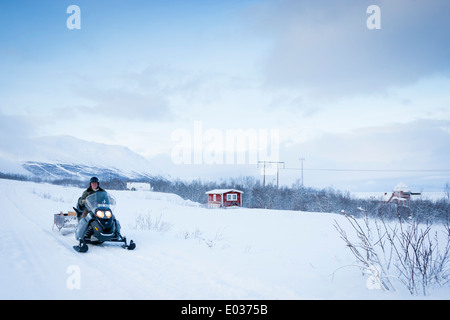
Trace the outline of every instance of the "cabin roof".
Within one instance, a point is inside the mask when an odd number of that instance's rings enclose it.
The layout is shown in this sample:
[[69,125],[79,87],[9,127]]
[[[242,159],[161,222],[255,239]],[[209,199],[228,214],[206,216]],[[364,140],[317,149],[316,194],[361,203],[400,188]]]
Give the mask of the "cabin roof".
[[235,189],[214,189],[209,191],[208,191],[204,194],[223,194],[231,192],[236,192],[241,193],[241,194],[245,192]]

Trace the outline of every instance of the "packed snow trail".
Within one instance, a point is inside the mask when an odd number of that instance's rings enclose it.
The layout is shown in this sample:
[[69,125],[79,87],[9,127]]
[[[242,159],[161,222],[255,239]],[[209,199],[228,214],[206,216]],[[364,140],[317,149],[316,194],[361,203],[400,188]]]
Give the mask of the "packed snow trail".
[[0,273],[5,290],[0,293],[2,298],[32,298],[34,292],[40,292],[43,298],[50,298],[53,291],[59,291],[55,284],[64,284],[65,275],[58,275],[56,259],[52,261],[47,258],[51,256],[60,256],[67,255],[67,249],[60,245],[55,245],[55,238],[47,229],[37,222],[33,214],[38,215],[38,208],[27,215],[20,206],[38,199],[30,199],[27,193],[17,194],[15,189],[11,189],[11,184],[1,184],[0,199],[2,206],[2,222],[0,226],[0,242],[2,259],[2,264],[6,265],[6,269]]

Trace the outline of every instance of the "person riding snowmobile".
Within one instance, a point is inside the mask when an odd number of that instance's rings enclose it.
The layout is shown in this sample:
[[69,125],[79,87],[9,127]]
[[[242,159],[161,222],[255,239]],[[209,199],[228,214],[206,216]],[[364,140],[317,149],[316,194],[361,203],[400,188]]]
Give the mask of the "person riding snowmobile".
[[87,208],[85,206],[85,202],[87,197],[90,195],[99,191],[106,191],[100,187],[99,184],[99,179],[96,177],[92,177],[90,180],[90,186],[84,191],[82,195],[78,200],[78,204],[79,208],[83,210],[83,211],[82,215],[77,219],[79,220],[87,216],[88,212]]
[[89,188],[85,190],[77,202],[77,207],[73,209],[77,212],[78,222],[75,232],[75,239],[80,242],[73,247],[75,251],[84,253],[88,251],[88,244],[100,245],[104,242],[119,242],[123,243],[122,248],[129,250],[134,250],[136,246],[132,239],[128,244],[126,237],[123,237],[120,232],[121,228],[119,222],[112,213],[112,208],[115,204],[115,199],[99,186],[98,178],[93,176],[90,180],[90,184]]

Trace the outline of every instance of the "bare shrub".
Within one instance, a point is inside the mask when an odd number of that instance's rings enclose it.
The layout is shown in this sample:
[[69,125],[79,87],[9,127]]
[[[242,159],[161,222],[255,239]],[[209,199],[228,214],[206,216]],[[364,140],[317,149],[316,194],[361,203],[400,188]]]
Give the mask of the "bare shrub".
[[203,232],[196,228],[194,232],[187,231],[181,232],[179,233],[179,237],[185,239],[196,239],[200,242],[198,243],[203,243],[210,248],[216,247],[220,244],[222,244],[221,248],[227,248],[228,246],[224,241],[226,240],[221,231],[217,231],[215,235],[212,237],[205,237]]
[[163,232],[170,230],[172,226],[172,224],[164,221],[162,219],[162,214],[157,217],[153,218],[150,213],[146,213],[148,214],[139,214],[136,218],[136,223],[135,228],[139,230],[150,230],[154,231]]
[[349,238],[344,228],[335,220],[335,227],[346,244],[356,258],[359,266],[366,272],[374,268],[380,272],[376,275],[383,290],[395,290],[391,279],[396,278],[408,289],[411,294],[419,294],[428,295],[431,289],[448,284],[450,280],[449,258],[450,254],[450,232],[449,225],[439,225],[444,228],[444,232],[439,232],[439,226],[434,226],[429,222],[422,224],[414,220],[406,221],[402,219],[395,221],[386,222],[382,217],[378,219],[369,219],[367,215],[363,219],[358,219],[343,212],[356,236],[357,242]]

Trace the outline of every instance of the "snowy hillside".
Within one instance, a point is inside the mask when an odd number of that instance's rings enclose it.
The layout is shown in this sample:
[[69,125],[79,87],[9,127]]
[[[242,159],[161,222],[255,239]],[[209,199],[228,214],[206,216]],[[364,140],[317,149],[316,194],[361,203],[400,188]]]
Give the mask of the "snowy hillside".
[[[70,210],[83,190],[77,188],[4,180],[0,180],[0,299],[236,299],[418,299],[399,285],[396,292],[369,289],[366,275],[353,265],[355,260],[340,238],[333,225],[335,220],[345,226],[345,219],[342,215],[256,209],[208,209],[172,194],[130,191],[111,191],[117,202],[115,213],[122,226],[122,234],[137,244],[135,251],[124,250],[119,245],[109,244],[98,246],[91,245],[87,253],[77,253],[71,247],[77,243],[69,230],[52,230],[53,214]],[[450,287],[434,291],[427,299],[449,299]],[[74,274],[79,278],[73,282]]]
[[43,178],[88,178],[94,175],[107,179],[114,177],[141,178],[150,175],[156,175],[160,173],[148,160],[123,146],[111,145],[87,141],[68,136],[55,136],[24,140],[13,148],[6,144],[4,150],[0,150],[0,172],[6,173],[31,174]]

